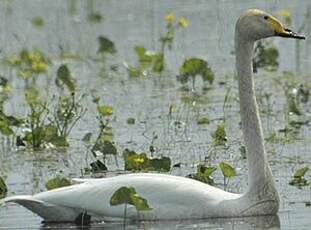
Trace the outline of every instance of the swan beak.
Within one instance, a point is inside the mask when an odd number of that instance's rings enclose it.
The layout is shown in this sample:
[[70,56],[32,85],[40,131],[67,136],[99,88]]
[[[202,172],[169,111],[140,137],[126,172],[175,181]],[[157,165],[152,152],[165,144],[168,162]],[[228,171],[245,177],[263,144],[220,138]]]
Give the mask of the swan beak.
[[289,29],[285,28],[283,28],[283,31],[279,32],[276,31],[275,34],[276,36],[285,37],[297,39],[307,39],[302,35],[300,35],[294,32]]
[[305,39],[305,37],[296,33],[289,29],[285,28],[284,27],[277,19],[271,16],[268,20],[274,29],[275,33],[275,36],[285,37],[290,38],[301,39]]

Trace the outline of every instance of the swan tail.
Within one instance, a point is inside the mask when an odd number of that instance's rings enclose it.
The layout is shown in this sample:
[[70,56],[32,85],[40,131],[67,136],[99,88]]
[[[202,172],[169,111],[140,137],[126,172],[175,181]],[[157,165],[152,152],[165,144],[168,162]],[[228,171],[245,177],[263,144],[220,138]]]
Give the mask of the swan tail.
[[31,196],[12,196],[14,197],[9,197],[4,199],[0,201],[2,204],[5,203],[13,202],[23,206],[41,217],[47,222],[75,222],[78,217],[83,213],[83,210],[58,205],[50,204],[50,203],[35,199]]

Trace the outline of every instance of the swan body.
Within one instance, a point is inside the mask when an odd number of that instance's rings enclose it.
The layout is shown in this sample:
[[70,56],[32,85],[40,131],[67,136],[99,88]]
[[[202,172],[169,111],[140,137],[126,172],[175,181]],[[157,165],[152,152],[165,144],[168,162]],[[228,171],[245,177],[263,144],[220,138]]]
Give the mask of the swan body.
[[87,213],[104,219],[123,218],[124,212],[124,206],[110,206],[110,199],[113,193],[122,186],[133,186],[140,196],[146,198],[152,210],[137,213],[136,208],[129,205],[127,209],[127,217],[131,219],[154,220],[197,219],[215,217],[236,217],[277,214],[279,204],[279,199],[270,168],[266,158],[261,125],[255,96],[252,72],[252,59],[254,42],[259,39],[274,36],[291,37],[301,39],[304,38],[283,27],[281,23],[271,15],[259,10],[248,10],[241,15],[236,24],[235,37],[236,61],[238,78],[242,129],[248,154],[248,190],[242,194],[230,193],[192,179],[163,174],[137,173],[100,179],[87,179],[78,180],[79,184],[40,193],[30,196],[14,196],[5,199],[1,202],[14,202],[24,206],[39,215],[46,221],[74,221],[80,213],[87,211]]

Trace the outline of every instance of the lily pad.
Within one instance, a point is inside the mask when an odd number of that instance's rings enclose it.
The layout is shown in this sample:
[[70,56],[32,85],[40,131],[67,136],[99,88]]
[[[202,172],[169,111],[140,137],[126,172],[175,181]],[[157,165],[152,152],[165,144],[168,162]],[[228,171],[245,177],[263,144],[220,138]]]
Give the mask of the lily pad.
[[50,190],[62,187],[69,186],[71,185],[70,179],[69,181],[67,178],[58,176],[54,178],[49,180],[46,184],[46,188],[49,190]]

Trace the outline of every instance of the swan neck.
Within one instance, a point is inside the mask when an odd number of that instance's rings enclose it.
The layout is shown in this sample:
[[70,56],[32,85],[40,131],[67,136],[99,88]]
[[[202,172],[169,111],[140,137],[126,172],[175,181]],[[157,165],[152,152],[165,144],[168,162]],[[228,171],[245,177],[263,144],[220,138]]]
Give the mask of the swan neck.
[[274,187],[271,170],[268,164],[264,144],[263,135],[257,102],[256,101],[254,83],[252,73],[253,72],[252,65],[252,61],[254,41],[245,39],[241,37],[236,33],[235,41],[236,57],[236,65],[238,77],[239,94],[240,104],[240,113],[242,126],[242,130],[248,155],[247,157],[248,161],[248,175],[249,191],[253,191],[257,192],[262,189],[263,184],[269,183]]

